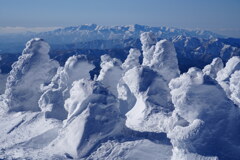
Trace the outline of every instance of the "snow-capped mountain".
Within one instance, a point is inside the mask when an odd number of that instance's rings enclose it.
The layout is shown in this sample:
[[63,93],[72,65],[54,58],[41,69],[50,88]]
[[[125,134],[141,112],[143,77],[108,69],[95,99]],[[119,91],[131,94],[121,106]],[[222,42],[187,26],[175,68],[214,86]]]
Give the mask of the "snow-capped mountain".
[[[69,45],[74,44],[79,46],[78,43],[89,42],[99,43],[99,40],[104,42],[103,44],[107,45],[108,47],[113,48],[117,46],[117,45],[121,45],[118,40],[124,41],[130,39],[138,39],[141,33],[146,32],[153,32],[158,36],[156,37],[169,38],[174,37],[179,35],[193,37],[197,37],[207,39],[224,37],[222,36],[208,31],[194,30],[189,30],[173,28],[165,27],[155,27],[139,25],[111,26],[104,26],[93,24],[86,25],[74,26],[63,28],[58,29],[51,31],[39,33],[33,33],[29,32],[21,34],[14,34],[0,35],[0,42],[1,40],[0,49],[0,53],[19,52],[21,51],[27,41],[32,38],[36,37],[40,37],[48,42],[53,46],[58,45]],[[97,47],[97,45],[93,45],[91,46]]]
[[231,57],[235,56],[239,56],[240,54],[240,49],[239,45],[240,43],[232,43],[231,40],[227,41],[227,39],[215,38],[208,40],[199,38],[191,37],[178,36],[171,40],[172,41],[176,49],[179,61],[180,70],[184,71],[185,72],[191,67],[197,67],[202,68],[207,64],[211,63],[211,61],[215,58],[220,57],[223,61],[225,64]]
[[96,40],[105,40],[124,39],[128,39],[132,38],[135,39],[139,38],[140,34],[144,32],[154,32],[158,38],[160,36],[164,38],[168,38],[173,37],[179,35],[193,37],[197,37],[207,39],[224,37],[217,34],[208,31],[192,30],[193,31],[187,30],[174,28],[164,27],[154,27],[135,24],[136,25],[116,26],[102,26],[94,24],[89,24],[91,25],[84,25],[68,27],[59,29],[52,31],[41,33],[37,36],[43,37],[51,42],[51,41],[55,41],[55,43],[58,38],[57,43],[63,44],[62,43],[76,42],[80,42]]
[[[238,80],[240,75],[240,58],[232,53],[227,59],[223,59],[228,52],[222,50],[229,49],[217,40],[212,41],[189,38],[177,37],[171,41],[166,39],[158,40],[158,35],[151,32],[145,32],[140,34],[141,49],[135,48],[130,49],[129,53],[123,61],[109,55],[100,55],[100,72],[91,72],[96,68],[95,63],[86,56],[78,55],[70,56],[62,66],[49,56],[49,46],[44,40],[36,38],[29,41],[21,55],[13,65],[7,79],[5,92],[0,97],[0,159],[110,159],[117,159],[196,160],[238,160],[240,156],[239,150],[240,144],[240,110],[239,102],[240,84]],[[216,54],[216,58],[202,70],[195,67],[191,68],[186,72],[181,74],[179,67],[178,45],[182,46],[184,42],[182,53],[190,53],[197,48],[207,54],[211,51],[220,50],[224,52]],[[81,29],[95,30],[97,26],[93,25],[88,25]],[[218,48],[211,50],[211,44],[217,44]],[[230,48],[230,53],[235,52],[234,47]],[[61,29],[54,32],[61,33]],[[68,28],[73,31],[76,28]],[[208,44],[202,46],[203,42]],[[222,61],[227,61],[226,65]]]
[[[186,72],[191,67],[197,67],[202,68],[211,62],[215,58],[220,56],[225,64],[232,56],[240,56],[240,39],[226,38],[211,32],[203,31],[192,31],[180,29],[163,27],[154,27],[139,25],[113,26],[101,26],[93,24],[89,25],[85,25],[63,28],[52,31],[40,33],[29,33],[18,35],[14,34],[10,35],[0,35],[0,52],[2,59],[0,63],[0,68],[5,74],[10,72],[12,63],[17,60],[17,58],[24,47],[25,42],[34,37],[39,37],[48,42],[51,46],[50,56],[63,66],[68,57],[78,54],[84,54],[89,58],[93,58],[95,62],[96,68],[94,72],[99,72],[100,68],[100,55],[107,54],[115,58],[121,59],[122,63],[126,59],[129,49],[134,48],[141,49],[141,42],[139,38],[141,33],[150,31],[155,34],[157,40],[167,39],[173,43],[176,49],[179,67],[181,72]],[[141,55],[140,59],[142,59]]]

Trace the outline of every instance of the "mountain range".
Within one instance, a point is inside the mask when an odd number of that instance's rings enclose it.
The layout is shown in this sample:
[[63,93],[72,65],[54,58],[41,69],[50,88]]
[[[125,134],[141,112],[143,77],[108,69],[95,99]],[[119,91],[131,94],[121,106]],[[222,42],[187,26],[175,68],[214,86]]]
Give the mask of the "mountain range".
[[164,27],[153,27],[141,25],[111,26],[102,26],[94,24],[84,25],[68,27],[41,33],[33,33],[0,35],[0,53],[1,59],[0,68],[4,74],[9,73],[12,63],[18,59],[16,58],[20,55],[25,43],[30,39],[35,37],[39,37],[45,40],[51,45],[50,56],[54,59],[58,60],[61,65],[64,64],[69,56],[77,54],[84,54],[95,61],[95,65],[100,66],[100,56],[107,53],[113,57],[118,58],[124,61],[128,54],[128,50],[131,48],[141,49],[141,43],[139,37],[142,32],[153,32],[158,40],[166,39],[172,42],[176,48],[179,67],[181,72],[186,72],[191,67],[197,67],[202,68],[213,60],[213,58],[220,57],[222,58],[224,63],[233,56],[236,56],[240,54],[240,39],[228,38],[208,31],[192,30],[193,31],[188,30]]
[[[94,24],[87,25],[73,26],[70,27],[62,28],[51,31],[39,33],[35,33],[29,32],[21,34],[6,34],[0,35],[1,46],[0,47],[0,53],[7,52],[12,52],[21,51],[20,48],[21,46],[23,48],[25,43],[30,39],[36,37],[40,37],[45,40],[52,45],[59,45],[74,44],[84,42],[89,42],[99,40],[103,40],[112,41],[117,40],[138,39],[142,32],[154,32],[158,37],[165,38],[169,38],[180,35],[185,36],[204,38],[209,39],[209,38],[224,37],[217,34],[208,31],[196,30],[187,30],[174,28],[164,27],[153,27],[141,25],[137,25],[115,26],[102,26]],[[9,46],[10,45],[14,46],[11,50]],[[112,48],[116,46],[110,45],[108,46]]]

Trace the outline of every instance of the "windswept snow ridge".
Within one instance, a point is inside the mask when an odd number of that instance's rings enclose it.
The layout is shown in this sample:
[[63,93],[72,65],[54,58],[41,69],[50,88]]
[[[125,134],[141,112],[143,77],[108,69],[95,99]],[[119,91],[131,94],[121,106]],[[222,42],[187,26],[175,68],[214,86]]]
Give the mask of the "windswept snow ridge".
[[[41,39],[33,39],[28,42],[22,54],[14,64],[7,80],[6,90],[0,97],[0,159],[97,159],[113,159],[194,160],[238,160],[240,156],[240,85],[239,81],[240,75],[240,58],[236,56],[230,59],[225,66],[221,58],[216,58],[202,70],[197,68],[191,68],[185,73],[180,74],[176,50],[173,44],[180,43],[184,39],[184,45],[193,48],[197,47],[191,42],[196,40],[179,37],[171,41],[164,39],[158,41],[152,32],[143,32],[140,37],[142,45],[142,52],[137,49],[130,49],[129,54],[124,62],[106,55],[101,56],[100,73],[92,78],[89,74],[95,67],[91,61],[85,56],[72,55],[61,67],[56,61],[50,59],[48,53],[50,48],[48,44]],[[88,25],[81,28],[85,30],[104,30],[94,25]],[[133,26],[130,30],[136,30],[137,26]],[[54,32],[62,34],[62,29]],[[112,37],[117,36],[112,33]]]

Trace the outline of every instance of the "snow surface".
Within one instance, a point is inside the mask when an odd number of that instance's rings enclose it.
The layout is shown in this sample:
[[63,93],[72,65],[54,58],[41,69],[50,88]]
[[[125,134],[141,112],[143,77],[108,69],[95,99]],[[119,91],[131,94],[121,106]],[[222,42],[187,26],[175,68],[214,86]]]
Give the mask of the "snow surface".
[[152,142],[148,140],[136,140],[136,141],[120,143],[116,141],[109,141],[101,145],[98,149],[98,150],[91,154],[88,159],[123,159],[128,160],[136,159],[141,159],[162,160],[170,160],[171,154],[172,156],[171,146],[162,144],[157,144]]
[[[89,72],[93,70],[95,66],[84,56],[71,56],[61,68],[56,61],[50,59],[48,54],[50,47],[43,39],[33,39],[28,42],[22,54],[14,65],[7,79],[5,92],[0,97],[0,159],[121,159],[192,160],[238,160],[240,156],[240,110],[239,106],[240,102],[239,84],[240,72],[240,57],[232,57],[224,67],[221,58],[216,58],[202,70],[197,68],[190,68],[186,73],[180,74],[178,64],[176,52],[173,44],[169,41],[164,39],[157,42],[154,34],[150,32],[141,33],[142,52],[137,49],[130,49],[128,57],[123,63],[119,60],[106,55],[101,56],[100,74],[91,79]],[[195,48],[190,39],[184,42],[186,46]],[[87,30],[95,30],[97,26],[83,26]],[[143,56],[142,65],[139,59]],[[135,30],[137,25],[130,29]],[[177,41],[184,37],[178,37]],[[229,49],[225,45],[225,50]]]

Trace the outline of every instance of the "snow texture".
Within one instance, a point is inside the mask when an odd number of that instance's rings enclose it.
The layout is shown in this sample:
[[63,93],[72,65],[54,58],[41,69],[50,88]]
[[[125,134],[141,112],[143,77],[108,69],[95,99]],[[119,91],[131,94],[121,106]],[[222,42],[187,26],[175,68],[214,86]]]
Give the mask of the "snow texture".
[[47,84],[49,84],[52,78],[55,74],[59,65],[56,61],[50,59],[48,53],[50,49],[49,45],[41,39],[36,38],[27,42],[26,47],[23,51],[17,62],[12,65],[12,70],[7,78],[5,94],[7,103],[10,111],[39,111],[40,109],[37,102],[40,97],[42,93],[41,86]]
[[[230,80],[232,75],[237,71],[240,70],[240,57],[235,56],[228,60],[225,67],[217,73],[217,75],[216,79],[218,82],[222,87],[225,91],[228,97],[234,101],[238,105],[237,99],[236,98],[236,89],[232,89],[234,88],[233,86],[236,85],[236,81],[235,83],[234,80],[237,74],[234,75],[232,79],[232,84],[231,84]],[[232,86],[231,89],[230,90],[230,85],[232,85]],[[233,93],[234,91],[235,93]]]
[[221,59],[219,58],[214,58],[212,62],[210,63],[212,64],[207,65],[203,68],[203,72],[205,75],[209,75],[211,78],[215,79],[217,75],[218,72],[223,69],[224,65]]
[[101,55],[101,65],[100,63],[101,68],[100,73],[97,79],[97,81],[99,81],[105,85],[117,98],[118,95],[117,86],[122,76],[122,70],[121,65],[122,65],[121,61],[115,58],[112,59],[111,57],[107,55],[103,55],[102,57]]
[[[124,62],[106,55],[101,56],[100,73],[91,79],[90,72],[96,67],[84,56],[71,56],[61,68],[56,61],[50,59],[48,53],[50,48],[48,44],[41,39],[34,38],[28,42],[22,54],[14,64],[6,82],[6,90],[0,97],[0,159],[86,159],[90,160],[101,159],[136,159],[143,160],[147,159],[176,160],[238,160],[240,156],[239,148],[240,144],[240,107],[240,58],[236,56],[230,59],[225,66],[220,58],[216,58],[202,70],[197,68],[190,68],[187,72],[180,74],[178,66],[177,54],[172,43],[164,39],[157,42],[156,36],[150,32],[141,33],[142,52],[137,49],[130,49],[129,54]],[[189,47],[196,48],[191,39],[186,39],[184,45]],[[95,30],[97,26],[93,25],[85,25],[85,30]],[[177,37],[174,42],[180,41],[184,37]],[[135,30],[137,25],[130,29]],[[117,36],[112,33],[112,37]],[[140,59],[143,58],[142,65]]]
[[170,116],[173,109],[173,105],[171,101],[171,97],[170,92],[168,85],[169,81],[173,78],[176,78],[179,74],[177,59],[175,50],[172,44],[166,40],[162,40],[157,43],[155,39],[153,33],[143,33],[141,36],[142,47],[143,53],[143,62],[142,66],[136,66],[132,68],[125,72],[123,79],[129,88],[136,98],[136,102],[132,109],[125,115],[127,116],[126,125],[130,128],[135,130],[144,131],[164,132],[170,126],[160,125],[160,123],[167,123],[175,118],[171,119]]
[[66,102],[69,107],[70,111],[70,115],[65,125],[60,134],[57,138],[52,144],[55,151],[62,153],[67,153],[76,158],[78,157],[82,158],[88,156],[93,149],[102,141],[109,138],[120,134],[124,124],[119,111],[118,102],[115,96],[110,93],[107,89],[102,86],[98,82],[94,82],[83,80],[75,81],[73,87],[70,92],[70,98]]
[[[188,72],[183,74],[178,78],[172,80],[169,85],[171,89],[172,99],[175,107],[174,111],[189,123],[185,126],[177,126],[167,134],[170,139],[174,147],[173,152],[175,159],[181,159],[181,157],[187,157],[184,159],[189,159],[186,152],[197,154],[204,156],[216,156],[221,159],[236,159],[239,155],[238,148],[240,144],[239,129],[235,129],[240,127],[240,122],[235,120],[239,119],[239,109],[235,107],[233,102],[229,100],[224,91],[216,82],[208,76],[203,74],[201,70],[192,67]],[[175,154],[174,150],[181,151]],[[230,145],[231,149],[229,150]]]
[[86,57],[82,56],[71,56],[73,57],[69,57],[64,66],[65,67],[59,67],[57,73],[52,79],[51,83],[49,85],[44,87],[45,91],[42,95],[38,103],[42,111],[46,112],[46,117],[59,119],[62,120],[66,119],[69,112],[70,113],[71,112],[68,106],[69,105],[64,105],[66,99],[69,98],[70,94],[69,92],[72,85],[74,81],[79,80],[83,78],[88,79],[90,79],[90,75],[89,73],[95,66],[91,64],[87,61]]
[[139,57],[141,56],[141,52],[137,49],[130,49],[129,54],[125,61],[122,65],[122,68],[126,71],[132,68],[140,65],[139,62]]
[[238,70],[239,71],[235,71],[231,76],[229,84],[230,82],[229,90],[230,88],[230,97],[233,101],[234,103],[240,107],[240,80],[239,82],[240,78],[240,71]]

